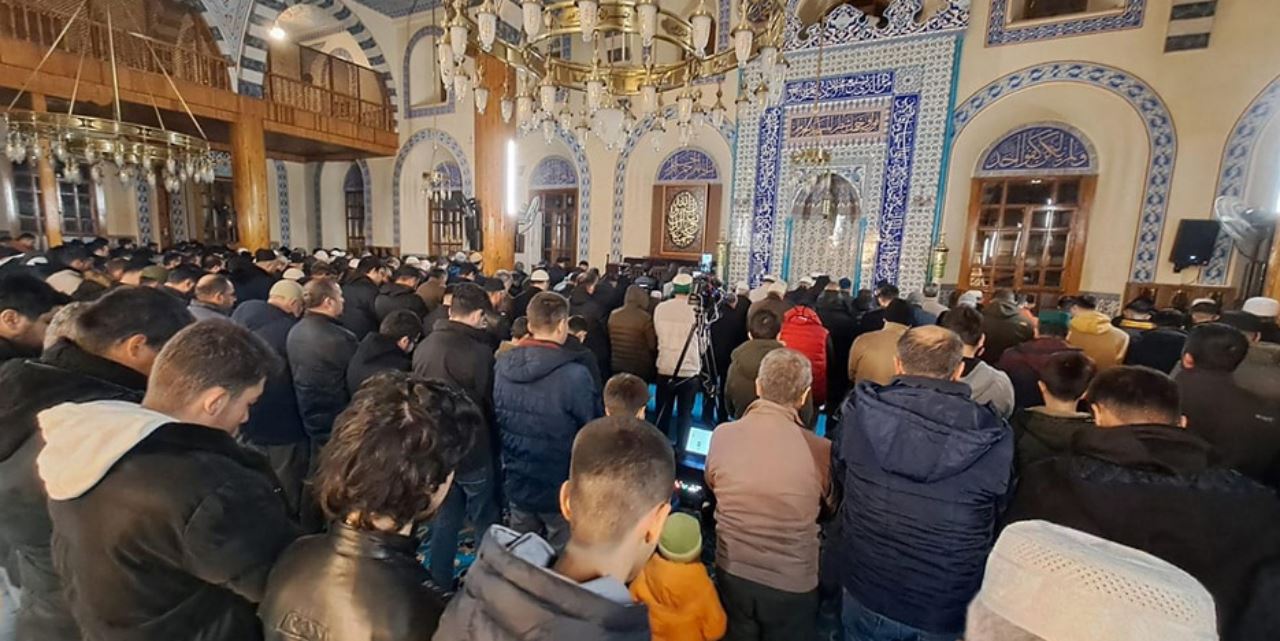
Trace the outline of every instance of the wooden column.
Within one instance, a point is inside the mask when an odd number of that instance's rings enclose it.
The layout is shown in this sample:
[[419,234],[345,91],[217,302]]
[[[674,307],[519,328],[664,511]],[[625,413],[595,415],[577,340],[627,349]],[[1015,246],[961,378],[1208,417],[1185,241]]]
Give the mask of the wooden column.
[[[37,163],[38,179],[41,195],[41,209],[44,220],[44,225],[47,247],[52,248],[62,244],[62,225],[60,191],[53,164],[54,160],[52,151],[47,143],[41,143],[41,157]],[[31,93],[33,111],[40,113],[47,112],[47,103],[44,94]]]
[[1280,300],[1280,224],[1277,224],[1275,229],[1268,257],[1264,285],[1264,290],[1261,295]]
[[491,272],[497,269],[511,269],[514,264],[517,214],[506,210],[507,160],[507,142],[515,139],[515,122],[503,123],[501,116],[500,102],[504,76],[511,87],[516,87],[514,70],[492,56],[481,54],[476,57],[477,65],[484,66],[484,81],[490,92],[489,103],[484,114],[475,113],[475,194],[482,211],[481,227],[483,231],[484,243],[482,250],[485,272]]
[[[250,110],[231,123],[230,133],[233,192],[233,205],[235,209],[240,247],[253,250],[270,247],[270,235],[268,193],[268,179],[265,150],[265,136],[262,114]],[[242,108],[249,101],[241,100]]]

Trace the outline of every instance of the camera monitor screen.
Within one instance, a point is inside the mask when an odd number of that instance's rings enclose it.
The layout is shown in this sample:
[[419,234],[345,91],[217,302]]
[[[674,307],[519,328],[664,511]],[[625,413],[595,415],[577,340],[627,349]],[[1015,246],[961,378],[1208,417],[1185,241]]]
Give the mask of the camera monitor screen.
[[694,454],[705,457],[709,450],[712,431],[694,427],[689,430],[684,449],[686,454]]

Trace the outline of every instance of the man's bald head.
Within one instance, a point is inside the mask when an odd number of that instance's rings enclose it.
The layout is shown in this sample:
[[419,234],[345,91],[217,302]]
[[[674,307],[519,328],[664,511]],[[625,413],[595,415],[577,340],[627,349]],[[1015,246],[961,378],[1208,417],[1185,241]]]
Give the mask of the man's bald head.
[[897,347],[897,364],[899,372],[905,375],[948,380],[955,379],[963,359],[963,343],[955,333],[948,329],[937,326],[924,326],[910,329],[899,339]]
[[234,287],[228,278],[219,274],[208,274],[198,280],[195,289],[196,299],[213,306],[228,309],[232,308],[236,301]]

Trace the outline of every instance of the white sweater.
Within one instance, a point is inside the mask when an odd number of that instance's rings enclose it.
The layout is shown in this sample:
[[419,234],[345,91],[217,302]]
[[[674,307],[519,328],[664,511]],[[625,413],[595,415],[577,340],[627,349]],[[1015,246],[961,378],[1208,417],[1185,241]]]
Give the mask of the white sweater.
[[[657,371],[660,375],[672,376],[691,329],[696,321],[695,308],[690,305],[687,297],[677,297],[659,304],[654,311],[653,318],[658,341]],[[702,351],[699,338],[695,335],[682,362],[678,377],[690,377],[699,373],[702,367],[701,356]]]

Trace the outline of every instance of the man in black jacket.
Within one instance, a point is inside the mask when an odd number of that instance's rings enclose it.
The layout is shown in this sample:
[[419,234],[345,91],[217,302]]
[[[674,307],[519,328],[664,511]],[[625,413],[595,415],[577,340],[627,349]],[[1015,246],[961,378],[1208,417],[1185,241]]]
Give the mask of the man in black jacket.
[[417,376],[443,380],[462,389],[481,411],[484,421],[474,435],[473,444],[459,465],[448,497],[431,525],[430,564],[433,581],[443,589],[451,589],[453,581],[453,562],[457,547],[457,537],[465,519],[470,520],[477,535],[477,546],[481,543],[485,532],[500,517],[496,494],[495,454],[492,445],[495,427],[492,396],[495,359],[491,339],[484,326],[486,312],[490,309],[488,298],[478,285],[464,283],[455,286],[448,320],[439,321],[435,329],[418,347],[413,358],[413,371]]
[[1182,401],[1182,412],[1187,421],[1187,429],[1211,444],[1220,457],[1220,462],[1274,488],[1280,486],[1280,409],[1274,402],[1255,395],[1239,386],[1233,379],[1233,373],[1246,357],[1250,342],[1240,330],[1222,323],[1207,323],[1194,328],[1187,340],[1182,358],[1182,368],[1175,378]]
[[427,305],[416,291],[421,280],[422,274],[415,266],[405,265],[395,271],[390,282],[386,282],[382,285],[375,301],[375,311],[379,323],[395,310],[405,310],[414,314],[421,321],[428,313]]
[[533,297],[540,293],[548,290],[550,277],[547,271],[542,269],[536,269],[530,276],[522,291],[513,301],[511,316],[512,320],[526,316],[528,306]]
[[232,260],[230,278],[235,287],[236,299],[242,302],[250,300],[266,300],[271,287],[277,279],[281,266],[281,261],[274,251],[267,249],[258,249],[253,256],[253,262],[249,262],[247,258],[237,258]]
[[154,358],[167,340],[193,320],[183,304],[172,296],[149,288],[125,288],[114,291],[92,304],[79,318],[78,342],[63,340],[47,350],[39,360],[11,360],[0,369],[0,548],[13,550],[15,562],[9,566],[11,576],[22,585],[24,592],[17,618],[17,639],[73,641],[81,637],[62,594],[62,582],[53,568],[50,547],[51,527],[45,489],[36,472],[36,458],[45,444],[36,424],[36,414],[61,403],[110,399],[140,401]]
[[69,298],[55,290],[46,283],[32,274],[20,271],[0,276],[0,363],[16,358],[38,356],[41,350],[46,329],[57,308],[69,302]]
[[849,298],[840,289],[840,285],[833,281],[827,284],[824,290],[818,295],[814,308],[830,335],[832,352],[827,373],[827,406],[832,414],[841,405],[850,387],[847,369],[852,344],[858,333],[858,320],[854,315]]
[[1165,373],[1171,373],[1180,360],[1187,337],[1187,332],[1183,331],[1184,316],[1176,310],[1160,310],[1151,315],[1151,321],[1154,325],[1153,329],[1142,331],[1125,330],[1131,335],[1129,348],[1126,354],[1124,363],[1128,365],[1143,365]]
[[600,388],[611,375],[610,346],[607,325],[608,315],[610,311],[601,301],[597,291],[600,281],[599,271],[591,270],[579,277],[578,284],[570,295],[571,315],[580,317],[587,323],[586,334],[582,340],[583,344],[595,356],[597,368],[600,375]]
[[267,456],[281,484],[293,515],[299,514],[303,482],[310,466],[310,444],[303,425],[287,357],[287,337],[303,312],[303,288],[294,281],[280,280],[273,285],[266,301],[251,300],[237,307],[232,316],[233,321],[247,328],[265,341],[286,365],[269,376],[262,396],[251,410],[249,419],[240,431],[242,439],[263,451]]
[[356,341],[361,340],[369,333],[377,330],[379,319],[375,307],[380,287],[389,279],[389,272],[380,259],[373,256],[366,256],[358,262],[352,280],[342,287],[342,293],[345,303],[340,319],[343,326],[355,335]]
[[1243,613],[1276,616],[1262,585],[1280,586],[1276,560],[1280,554],[1280,501],[1274,491],[1214,462],[1211,444],[1182,425],[1177,384],[1167,376],[1148,368],[1122,366],[1099,373],[1086,396],[1094,414],[1097,427],[1078,434],[1072,441],[1070,455],[1042,460],[1025,468],[1006,521],[1046,520],[1145,551],[1180,567],[1201,582],[1214,595],[1223,640],[1263,638],[1236,632],[1258,624]]
[[210,321],[193,325],[176,334],[157,357],[142,405],[113,401],[64,404],[41,413],[39,419],[47,444],[36,462],[48,492],[56,568],[66,583],[68,599],[86,638],[98,640],[170,641],[174,639],[237,641],[259,638],[262,632],[255,605],[262,598],[268,573],[280,552],[298,535],[266,459],[236,443],[234,436],[263,389],[267,375],[280,364],[269,346],[249,331],[230,322]]
[[303,424],[310,440],[313,457],[328,439],[334,420],[350,400],[346,378],[348,367],[358,345],[356,337],[339,322],[344,310],[344,295],[335,282],[325,279],[311,281],[304,287],[303,300],[306,311],[302,319],[290,331],[287,341],[287,354]]
[[347,369],[347,385],[352,396],[366,380],[381,372],[392,371],[408,372],[411,368],[414,348],[422,338],[422,326],[419,317],[407,310],[399,309],[393,311],[381,321],[378,332],[369,334],[361,341]]
[[[330,453],[321,464],[316,483],[330,526],[328,533],[299,539],[282,554],[271,574],[260,610],[266,641],[320,641],[324,639],[378,639],[384,641],[429,641],[446,604],[415,555],[419,543],[401,531],[437,511],[450,489],[450,476],[468,448],[473,433],[484,428],[479,410],[462,392],[442,381],[421,379],[397,372],[380,374],[362,388],[335,427]],[[329,636],[329,631],[341,631],[341,637]]]

